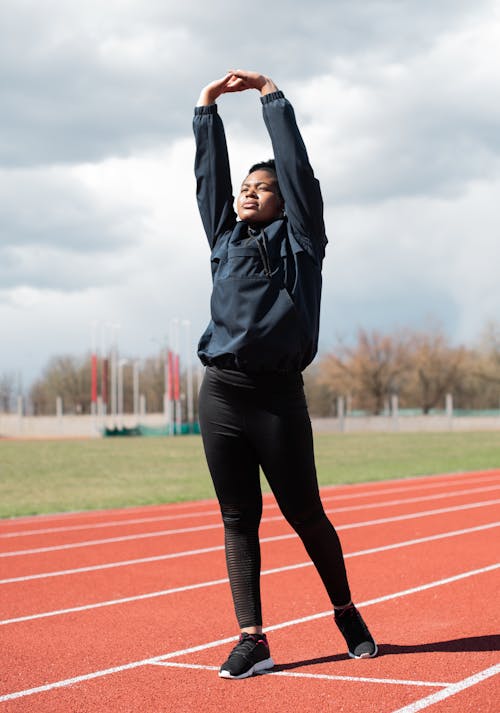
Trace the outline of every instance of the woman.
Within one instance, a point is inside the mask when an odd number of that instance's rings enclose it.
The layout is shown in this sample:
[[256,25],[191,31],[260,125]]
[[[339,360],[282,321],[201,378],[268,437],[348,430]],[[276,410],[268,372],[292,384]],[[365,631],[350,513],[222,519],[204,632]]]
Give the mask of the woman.
[[[352,601],[339,539],[322,506],[316,477],[311,427],[303,389],[302,370],[312,361],[317,351],[321,289],[321,270],[326,242],[322,198],[289,102],[271,79],[255,72],[236,70],[205,86],[200,95],[193,122],[197,148],[195,166],[198,205],[210,246],[213,283],[210,324],[200,340],[198,354],[207,367],[199,398],[200,424],[207,461],[220,506],[224,526],[227,569],[241,638],[218,673],[223,678],[244,678],[274,666],[262,624],[260,592],[260,552],[258,530],[262,512],[259,465],[263,471],[285,517],[299,535],[322,580],[334,608],[335,620],[346,641],[351,658],[375,657],[378,648]],[[252,89],[260,91],[264,120],[272,142],[275,160],[252,165],[240,188],[235,215],[224,128],[215,103],[220,95]]]

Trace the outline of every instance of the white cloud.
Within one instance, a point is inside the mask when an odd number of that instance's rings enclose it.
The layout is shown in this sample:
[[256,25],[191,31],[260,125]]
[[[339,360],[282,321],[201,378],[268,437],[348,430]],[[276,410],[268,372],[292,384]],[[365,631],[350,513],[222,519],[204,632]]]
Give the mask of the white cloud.
[[[322,183],[330,244],[326,255],[322,342],[328,344],[335,332],[350,333],[359,326],[385,328],[395,324],[421,324],[431,314],[439,318],[455,340],[473,340],[485,321],[500,315],[500,296],[495,269],[499,262],[496,208],[500,185],[499,139],[500,101],[497,85],[500,39],[500,17],[496,2],[460,0],[425,3],[415,0],[276,2],[266,9],[266,29],[262,32],[250,8],[216,0],[211,3],[118,0],[69,3],[58,0],[4,0],[0,33],[0,60],[5,69],[0,95],[0,371],[20,368],[29,382],[53,353],[82,353],[90,344],[90,323],[120,323],[120,346],[131,356],[154,352],[173,317],[190,318],[196,337],[208,321],[210,282],[207,247],[196,208],[191,114],[200,86],[233,65],[261,68],[276,79],[294,104],[315,171]],[[235,187],[253,161],[270,156],[270,146],[256,93],[221,98],[220,107],[227,131]]]
[[473,179],[495,176],[498,169],[497,159],[500,149],[497,127],[500,122],[500,95],[497,88],[498,78],[496,69],[500,60],[500,16],[494,24],[489,18],[457,32],[439,36],[427,53],[410,58],[405,64],[386,64],[370,54],[333,63],[331,72],[293,89],[295,107],[306,116],[307,125],[304,131],[318,172],[338,200],[359,202],[384,199],[396,195],[457,194]]

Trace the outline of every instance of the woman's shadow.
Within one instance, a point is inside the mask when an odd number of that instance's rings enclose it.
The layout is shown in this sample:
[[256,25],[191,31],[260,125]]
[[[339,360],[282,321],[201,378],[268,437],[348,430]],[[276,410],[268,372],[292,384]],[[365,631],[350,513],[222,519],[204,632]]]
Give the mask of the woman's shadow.
[[[392,644],[378,644],[379,651],[378,656],[398,655],[405,654],[440,652],[465,652],[500,651],[500,635],[488,635],[456,639],[445,641],[406,645]],[[334,654],[334,655],[312,659],[292,662],[280,664],[275,667],[274,671],[283,671],[311,665],[336,662],[349,659],[348,654]]]

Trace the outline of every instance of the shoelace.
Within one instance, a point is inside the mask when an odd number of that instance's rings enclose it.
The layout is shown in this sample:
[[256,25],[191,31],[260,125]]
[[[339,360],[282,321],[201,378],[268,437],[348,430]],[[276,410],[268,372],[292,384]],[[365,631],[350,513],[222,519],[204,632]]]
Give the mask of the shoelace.
[[261,641],[265,644],[265,641],[262,636],[254,635],[249,635],[245,636],[241,635],[239,641],[233,649],[230,655],[237,653],[241,654],[246,653],[248,654],[252,652],[256,645]]

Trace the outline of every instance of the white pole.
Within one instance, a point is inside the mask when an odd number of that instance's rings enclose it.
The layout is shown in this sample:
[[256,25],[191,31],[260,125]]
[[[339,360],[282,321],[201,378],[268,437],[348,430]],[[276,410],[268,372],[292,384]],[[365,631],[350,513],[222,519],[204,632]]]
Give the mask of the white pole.
[[58,429],[59,433],[63,433],[63,402],[61,396],[56,396],[56,413]]
[[124,404],[124,384],[123,371],[124,367],[127,363],[127,360],[123,359],[119,361],[118,370],[118,418],[119,428],[123,428]]
[[109,398],[110,400],[107,369],[109,369],[108,352],[108,332],[110,327],[109,323],[101,324],[101,390],[102,408],[103,426],[104,424],[105,416],[110,411]]
[[183,324],[185,325],[186,331],[185,335],[186,337],[186,359],[187,381],[187,418],[189,425],[189,431],[192,432],[194,425],[194,415],[193,392],[193,372],[192,365],[191,342],[191,322],[188,320],[184,320]]
[[118,358],[117,335],[117,331],[121,325],[115,324],[110,325],[112,329],[111,364],[111,410],[113,421],[113,426],[116,426],[118,407],[117,399],[118,393]]
[[138,426],[140,420],[139,415],[140,408],[139,391],[139,370],[140,364],[138,360],[133,362],[133,409],[135,418]]
[[393,430],[398,430],[399,426],[399,417],[398,396],[395,394],[391,394],[391,406],[392,416]]
[[17,396],[17,418],[18,432],[21,433],[23,429],[24,404],[23,396],[21,394]]
[[[178,329],[179,321],[177,317],[170,320],[169,337],[169,343],[173,355],[173,359],[172,363],[174,368],[170,371],[175,372],[175,358],[178,353]],[[176,426],[178,417],[178,407],[175,398],[175,394],[172,393],[173,384],[170,384],[170,388],[169,390],[172,395],[172,400],[167,398],[167,402],[169,413],[169,419],[170,433],[174,435],[177,430]],[[170,374],[173,382],[175,382],[175,377],[174,372]]]
[[453,399],[452,394],[448,393],[447,395],[446,393],[446,413],[448,421],[448,426],[449,430],[452,430],[453,426]]
[[[177,318],[174,320],[175,332],[175,347],[174,349],[176,357],[175,366],[175,379],[180,382],[180,333],[179,332],[180,322]],[[174,393],[175,405],[175,412],[176,432],[180,435],[182,426],[182,406],[180,398],[180,384],[178,382],[178,392],[176,400]]]
[[[92,382],[91,387],[93,393],[94,386],[93,379],[98,377],[96,372],[94,376],[93,370],[97,368],[97,334],[98,322],[94,320],[91,323],[91,378]],[[91,415],[95,417],[97,414],[97,401],[92,399],[94,395],[92,392],[91,405]],[[94,360],[96,360],[96,364],[94,366]],[[95,388],[97,389],[97,384],[95,384]],[[94,421],[95,424],[95,418]]]
[[344,418],[345,414],[344,401],[344,396],[339,396],[337,400],[337,412],[339,423],[339,431],[343,432],[345,427]]

